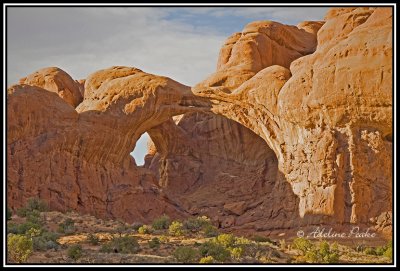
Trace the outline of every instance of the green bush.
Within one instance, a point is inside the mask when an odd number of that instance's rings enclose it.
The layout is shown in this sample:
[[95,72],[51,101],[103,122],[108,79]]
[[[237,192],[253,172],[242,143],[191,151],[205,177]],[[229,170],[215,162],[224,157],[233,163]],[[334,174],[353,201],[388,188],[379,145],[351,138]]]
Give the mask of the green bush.
[[131,226],[133,230],[138,231],[139,228],[143,226],[143,223],[137,222],[133,222]]
[[214,237],[218,236],[219,233],[216,227],[212,225],[207,225],[203,230],[205,236],[208,237]]
[[302,255],[304,255],[313,248],[313,244],[308,240],[304,238],[295,238],[293,241],[293,247],[296,249],[300,250],[302,253]]
[[178,262],[189,263],[193,263],[197,262],[198,256],[198,251],[190,247],[179,247],[174,251],[173,255],[176,259]]
[[234,246],[235,245],[236,237],[231,234],[221,234],[216,237],[215,237],[214,241],[219,244],[223,245],[225,248],[229,248]]
[[37,198],[29,198],[27,202],[27,204],[26,208],[28,208],[30,210],[36,210],[40,212],[43,212],[48,211],[48,207],[46,203],[46,202],[43,201]]
[[94,234],[90,233],[87,237],[87,241],[92,245],[98,245],[99,243],[99,238]]
[[390,258],[392,261],[393,257],[393,249],[392,247],[388,247],[384,253],[383,252],[383,256]]
[[32,239],[28,237],[23,235],[19,235],[9,234],[7,237],[7,250],[8,248],[7,254],[8,258],[11,262],[22,263],[26,262],[28,258],[31,254],[33,250],[33,246]]
[[43,201],[37,198],[29,198],[26,205],[25,206],[17,210],[17,215],[21,217],[26,217],[29,213],[33,211],[42,212],[48,211],[48,207],[46,203]]
[[164,215],[154,220],[152,224],[153,229],[158,230],[168,229],[171,223],[170,222],[170,218],[168,216]]
[[159,238],[158,238],[161,243],[167,243],[169,240],[168,236],[164,235],[160,235]]
[[232,258],[236,260],[240,260],[242,258],[244,251],[245,250],[241,247],[237,247],[229,249],[231,257]]
[[384,256],[389,258],[392,259],[392,241],[390,241],[384,246],[380,246],[375,248],[371,247],[368,247],[363,250],[364,254],[371,255],[380,256]]
[[60,223],[58,227],[58,232],[61,233],[66,234],[70,234],[74,233],[76,229],[75,230],[74,222],[71,218],[67,218],[64,222]]
[[7,231],[8,233],[17,234],[27,234],[28,231],[32,229],[41,230],[41,225],[36,224],[29,221],[21,224],[9,223],[7,227]]
[[198,232],[204,229],[208,226],[212,226],[209,218],[202,216],[203,217],[190,218],[184,221],[183,224],[184,228],[187,230],[194,232]]
[[10,220],[11,220],[12,214],[12,212],[10,208],[8,207],[7,206],[7,211],[6,215],[7,217],[7,221]]
[[140,227],[139,226],[138,233],[143,234],[149,234],[153,232],[153,230],[150,226],[146,225],[144,225]]
[[33,242],[33,247],[34,251],[46,251],[50,249],[53,249],[58,250],[60,246],[57,240],[59,236],[57,233],[51,232],[42,232],[41,234],[32,238]]
[[339,260],[339,253],[336,242],[331,247],[328,242],[324,241],[320,242],[318,246],[316,246],[308,240],[303,238],[296,238],[293,242],[294,247],[302,252],[303,258],[305,261],[313,263],[337,263]]
[[364,253],[368,255],[377,255],[376,251],[375,249],[371,247],[368,247],[364,249]]
[[75,261],[82,257],[83,253],[83,251],[81,245],[77,244],[71,245],[68,249],[67,253],[68,257]]
[[207,256],[202,258],[201,258],[199,262],[201,264],[207,264],[214,263],[215,261],[213,257],[211,256]]
[[151,249],[158,248],[160,247],[160,243],[161,243],[159,239],[156,237],[152,238],[152,239],[148,241],[148,244]]
[[216,261],[220,262],[224,262],[230,259],[230,251],[222,245],[218,243],[211,241],[207,241],[201,245],[199,249],[200,253],[203,257],[212,256]]
[[30,222],[35,224],[42,225],[43,223],[42,219],[40,215],[40,212],[36,210],[32,210],[27,212],[25,218],[26,216],[26,221]]
[[177,221],[173,221],[169,227],[168,230],[169,234],[175,236],[180,236],[184,234],[183,224],[181,222]]
[[137,241],[134,237],[130,236],[121,236],[123,237],[118,237],[114,238],[110,241],[103,245],[100,251],[102,252],[111,253],[112,253],[133,254],[139,251],[140,247]]
[[252,243],[252,241],[246,238],[242,237],[235,237],[235,245],[238,246],[244,245],[248,245]]

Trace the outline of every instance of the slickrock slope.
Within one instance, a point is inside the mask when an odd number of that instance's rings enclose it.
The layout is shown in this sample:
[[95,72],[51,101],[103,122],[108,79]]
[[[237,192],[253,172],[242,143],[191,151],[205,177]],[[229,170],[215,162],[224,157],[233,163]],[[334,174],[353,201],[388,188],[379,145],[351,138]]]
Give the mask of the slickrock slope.
[[[62,71],[55,68],[42,69],[8,89],[7,189],[8,203],[14,208],[21,206],[28,197],[37,196],[49,202],[52,208],[62,210],[73,209],[103,217],[121,218],[129,222],[138,221],[147,222],[164,213],[173,217],[206,214],[223,228],[250,230],[268,230],[314,224],[367,224],[387,233],[391,232],[392,176],[392,17],[390,8],[341,8],[329,10],[324,22],[304,22],[295,27],[268,21],[253,22],[229,38],[221,49],[216,72],[192,88],[165,77],[151,75],[132,67],[113,67],[95,72],[83,80],[75,81]],[[144,167],[138,167],[130,154],[140,136],[147,131],[152,139]]]

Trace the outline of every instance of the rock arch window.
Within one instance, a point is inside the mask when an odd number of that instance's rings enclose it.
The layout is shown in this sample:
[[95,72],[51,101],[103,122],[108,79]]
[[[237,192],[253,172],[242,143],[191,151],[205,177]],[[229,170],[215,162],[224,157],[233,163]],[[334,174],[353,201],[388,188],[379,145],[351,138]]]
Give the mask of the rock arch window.
[[145,162],[144,159],[147,153],[147,147],[148,141],[150,137],[149,137],[148,133],[143,133],[140,137],[138,141],[137,141],[134,149],[130,154],[135,160],[137,166],[143,166]]

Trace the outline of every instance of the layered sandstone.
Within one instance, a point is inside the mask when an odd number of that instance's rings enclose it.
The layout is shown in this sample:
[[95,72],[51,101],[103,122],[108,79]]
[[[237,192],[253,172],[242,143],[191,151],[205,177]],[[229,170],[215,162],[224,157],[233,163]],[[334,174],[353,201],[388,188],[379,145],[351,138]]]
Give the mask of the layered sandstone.
[[[167,78],[146,73],[136,68],[117,66],[95,72],[83,80],[75,81],[58,68],[43,69],[21,80],[20,84],[8,88],[7,194],[9,204],[14,208],[21,206],[28,197],[37,196],[46,200],[52,208],[62,210],[72,209],[105,217],[121,218],[130,222],[137,221],[147,222],[164,213],[173,217],[206,214],[223,228],[253,230],[268,230],[316,223],[328,224],[369,223],[382,231],[390,232],[392,194],[392,9],[380,8],[339,8],[329,10],[324,22],[303,22],[294,27],[268,21],[251,22],[244,30],[229,37],[221,49],[216,72],[192,88]],[[144,167],[138,167],[130,153],[143,132],[148,132],[152,139]]]

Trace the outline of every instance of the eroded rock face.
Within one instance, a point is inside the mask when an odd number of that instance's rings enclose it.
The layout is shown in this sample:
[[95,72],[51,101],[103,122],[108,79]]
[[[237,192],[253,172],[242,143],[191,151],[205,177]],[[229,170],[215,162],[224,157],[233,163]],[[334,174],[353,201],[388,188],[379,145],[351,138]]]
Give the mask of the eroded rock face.
[[[84,80],[76,81],[54,68],[44,69],[21,80],[21,84],[8,88],[7,195],[9,204],[15,208],[21,206],[28,197],[37,196],[48,201],[51,207],[60,210],[74,209],[100,216],[147,222],[164,213],[175,218],[201,214],[207,214],[223,228],[250,230],[265,230],[294,227],[307,224],[372,223],[376,228],[389,234],[392,197],[392,20],[391,8],[342,8],[329,10],[324,22],[304,22],[295,27],[268,21],[253,22],[229,38],[221,50],[216,72],[192,88],[165,77],[148,74],[136,68],[117,66],[95,72]],[[130,154],[140,136],[147,131],[152,139],[144,167],[138,167]]]
[[[262,78],[271,73],[267,71],[262,75],[253,77],[234,90],[223,87],[216,88],[208,87],[208,82],[198,84],[193,91],[200,95],[209,98],[214,101],[213,111],[238,121],[262,137],[277,154],[280,169],[299,198],[299,215],[311,222],[324,223],[331,221],[346,223],[366,223],[383,212],[391,210],[392,200],[392,165],[391,161],[392,155],[392,39],[391,9],[381,8],[347,8],[328,11],[325,23],[318,32],[318,45],[314,53],[293,61],[290,66],[290,80],[285,74],[283,66],[281,70],[283,83],[279,89],[280,78],[268,78],[268,82]],[[250,83],[269,94],[269,103],[259,103],[242,95],[244,86]],[[270,88],[271,81],[278,89]],[[373,172],[366,168],[374,168]]]

